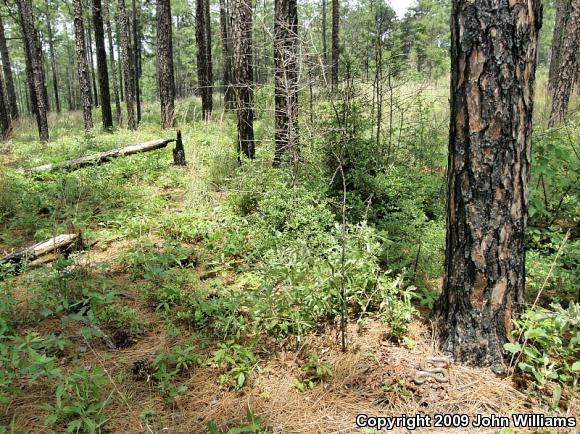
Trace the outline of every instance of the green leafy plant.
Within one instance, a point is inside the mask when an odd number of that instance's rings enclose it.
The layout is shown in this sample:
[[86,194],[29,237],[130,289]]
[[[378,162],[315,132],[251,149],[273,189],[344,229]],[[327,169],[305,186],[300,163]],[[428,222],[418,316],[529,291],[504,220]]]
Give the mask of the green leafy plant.
[[109,385],[109,381],[104,372],[99,368],[89,371],[83,368],[78,368],[62,377],[56,389],[54,404],[46,403],[40,406],[51,413],[45,418],[45,422],[49,427],[60,421],[66,423],[67,432],[75,432],[84,431],[90,434],[96,433],[108,421],[101,412],[110,398],[102,399],[103,386]]
[[[246,423],[229,429],[226,434],[240,434],[245,433],[264,434],[270,431],[268,427],[264,427],[262,423],[261,418],[257,416],[253,413],[248,406],[246,413]],[[207,426],[209,434],[221,434],[215,422],[210,421]]]
[[558,304],[551,304],[551,310],[538,307],[533,310],[529,309],[522,315],[521,319],[515,321],[516,328],[513,334],[518,340],[514,343],[506,343],[503,348],[508,352],[513,354],[513,360],[517,361],[517,368],[537,386],[545,394],[549,382],[554,382],[557,386],[552,393],[552,405],[557,406],[563,387],[569,388],[574,394],[577,388],[578,375],[580,371],[580,361],[576,360],[580,349],[580,304],[572,302],[566,310]]
[[329,380],[333,375],[332,367],[328,363],[321,360],[319,358],[316,354],[310,354],[307,363],[302,368],[304,374],[300,382],[299,380],[293,385],[298,391],[303,392],[308,389],[313,389],[315,385]]
[[247,376],[250,371],[256,363],[256,359],[252,351],[248,348],[233,341],[218,344],[218,348],[208,362],[215,364],[226,372],[220,375],[219,379],[220,383],[227,385],[238,391],[246,384]]

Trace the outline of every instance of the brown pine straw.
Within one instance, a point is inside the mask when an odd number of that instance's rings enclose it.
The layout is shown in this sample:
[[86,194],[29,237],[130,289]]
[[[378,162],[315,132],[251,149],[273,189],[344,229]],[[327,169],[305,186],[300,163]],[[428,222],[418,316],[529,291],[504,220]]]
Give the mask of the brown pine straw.
[[[217,381],[221,371],[215,366],[204,366],[191,369],[185,376],[176,379],[176,384],[185,384],[189,390],[170,404],[165,403],[155,384],[133,379],[131,369],[134,361],[152,358],[157,351],[187,341],[187,336],[167,338],[160,324],[131,348],[110,352],[103,346],[96,348],[99,360],[90,352],[83,354],[82,363],[86,366],[104,366],[119,390],[113,395],[104,412],[109,419],[105,432],[126,434],[147,432],[178,433],[206,433],[208,422],[214,421],[222,432],[244,423],[248,406],[274,433],[361,433],[355,427],[355,416],[361,413],[377,416],[390,416],[444,413],[474,415],[510,415],[514,413],[533,413],[546,414],[546,406],[517,390],[511,377],[501,379],[485,369],[456,365],[450,367],[448,384],[428,383],[418,386],[411,382],[416,370],[426,358],[438,355],[433,350],[433,339],[427,325],[415,320],[411,325],[409,336],[415,343],[411,349],[384,341],[383,337],[388,327],[374,321],[361,330],[351,323],[349,337],[349,352],[341,352],[336,330],[328,330],[320,335],[312,335],[304,339],[299,353],[281,350],[267,357],[257,348],[258,359],[242,392],[229,391]],[[38,411],[38,403],[52,400],[46,390],[27,387],[26,393],[10,404],[11,409],[18,408],[14,423],[23,432],[43,432],[44,411]],[[302,367],[312,352],[332,366],[334,377],[328,382],[301,393],[291,386],[302,376]],[[414,432],[427,433],[498,433],[498,428],[483,429],[467,428],[458,429],[422,428]],[[569,408],[556,411],[552,415],[579,416],[578,401],[570,397],[564,404]],[[153,410],[154,416],[147,423],[136,419],[145,410]],[[574,429],[551,429],[557,433],[573,433]],[[535,431],[517,428],[513,432],[524,433]],[[396,385],[402,381],[409,393]],[[210,356],[213,348],[208,348],[203,355]],[[411,432],[401,428],[393,432]]]

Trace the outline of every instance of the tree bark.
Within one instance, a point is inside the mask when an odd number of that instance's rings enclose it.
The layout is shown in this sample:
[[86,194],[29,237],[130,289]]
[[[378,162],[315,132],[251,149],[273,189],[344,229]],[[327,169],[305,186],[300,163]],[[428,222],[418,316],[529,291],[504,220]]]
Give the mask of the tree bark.
[[93,128],[93,123],[91,105],[89,71],[87,61],[87,56],[85,52],[85,33],[83,21],[82,0],[73,0],[75,37],[77,64],[78,75],[81,100],[85,130],[88,131]]
[[47,115],[48,108],[45,101],[46,89],[42,67],[42,58],[39,49],[38,39],[36,30],[34,26],[35,19],[34,18],[31,0],[19,0],[18,5],[23,36],[25,57],[27,62],[27,74],[29,82],[31,103],[33,112],[36,117],[40,141],[48,143],[49,137]]
[[135,75],[129,41],[129,23],[124,0],[118,0],[118,28],[120,35],[121,58],[124,78],[125,96],[127,110],[128,128],[131,130],[136,130],[137,128],[135,117],[134,93],[135,87],[133,79]]
[[116,115],[118,125],[122,125],[122,119],[121,102],[119,92],[119,86],[116,69],[114,51],[112,31],[110,12],[109,5],[109,0],[105,0],[102,7],[103,16],[106,26],[109,54],[109,61],[112,81]]
[[141,68],[141,48],[140,25],[138,10],[141,5],[136,3],[136,0],[132,0],[132,4],[133,10],[132,14],[133,28],[133,49],[134,61],[133,59],[134,68],[135,100],[137,112],[137,124],[141,123],[141,92],[140,88]]
[[177,136],[175,148],[173,149],[174,163],[175,165],[180,166],[185,166],[187,165],[185,157],[185,153],[183,144],[182,139],[181,130],[177,130]]
[[78,234],[64,234],[36,244],[25,249],[6,256],[0,259],[0,265],[9,264],[13,265],[17,270],[21,266],[23,262],[34,260],[49,253],[71,247],[71,245],[78,243],[78,244],[82,245],[83,243]]
[[551,55],[548,80],[548,89],[553,91],[555,80],[556,82],[557,71],[560,64],[560,50],[564,33],[563,31],[565,27],[566,19],[566,15],[570,13],[571,0],[556,0],[556,11],[553,36],[552,35]]
[[339,69],[339,57],[340,53],[339,42],[339,0],[332,0],[332,63],[331,78],[332,86],[333,90],[336,90],[338,85]]
[[95,43],[97,59],[97,63],[102,115],[102,121],[104,129],[109,129],[113,127],[112,113],[111,108],[108,70],[105,44],[101,0],[93,0],[93,24],[95,35]]
[[15,88],[11,61],[5,35],[4,24],[0,15],[0,55],[1,57],[5,81],[7,101],[11,119],[14,120],[19,117],[19,113],[16,92]]
[[213,106],[212,99],[213,71],[212,73],[211,38],[210,18],[209,9],[209,0],[197,0],[196,19],[196,36],[198,52],[197,57],[198,82],[202,101],[202,111],[204,119],[207,120],[210,118]]
[[49,164],[36,167],[29,170],[30,173],[37,173],[58,170],[75,170],[90,165],[97,165],[111,160],[112,159],[155,150],[163,148],[176,139],[160,139],[141,143],[140,143],[87,156],[71,160],[64,161],[60,163]]
[[242,152],[247,158],[255,159],[255,149],[253,123],[254,116],[252,104],[254,79],[253,78],[252,55],[252,15],[253,11],[252,0],[232,0],[232,30],[234,65],[234,85],[236,100],[238,139],[238,155],[240,160]]
[[96,69],[94,65],[93,54],[92,27],[90,21],[90,15],[89,17],[89,23],[87,29],[87,40],[86,38],[87,46],[87,56],[89,67],[89,76],[91,80],[93,93],[94,97],[94,105],[98,107],[101,103],[100,98],[101,97],[97,86]]
[[157,0],[157,61],[161,114],[161,129],[174,127],[175,118],[175,85],[173,60],[172,25],[171,5],[169,0]]
[[233,110],[235,103],[235,98],[232,83],[233,72],[232,71],[232,43],[230,33],[231,32],[230,25],[230,15],[227,0],[220,0],[220,21],[221,41],[223,70],[223,82],[224,106],[226,110]]
[[491,365],[495,372],[504,372],[503,345],[510,337],[513,316],[522,308],[525,279],[525,246],[531,149],[532,108],[538,32],[541,24],[541,5],[539,0],[514,0],[509,3],[475,2],[468,0],[454,0],[451,21],[451,113],[449,143],[446,258],[444,288],[435,310],[438,320],[439,341],[443,351],[453,354],[456,360],[480,366]]
[[8,108],[4,90],[5,85],[3,76],[4,75],[0,74],[0,139],[4,140],[7,137],[10,130],[11,122],[10,117],[10,113]]
[[321,22],[322,30],[322,45],[323,57],[324,65],[328,65],[327,34],[327,0],[322,0],[322,24]]
[[560,0],[558,4],[556,22],[553,44],[553,53],[550,68],[550,88],[552,95],[552,103],[549,126],[553,127],[564,122],[567,114],[570,97],[578,76],[578,69],[580,69],[580,2],[576,0]]
[[298,116],[298,23],[297,4],[296,0],[275,0],[274,46],[275,98],[275,149],[274,166],[278,166],[282,163],[283,155],[287,153],[291,154],[292,162],[297,162],[299,151]]
[[50,6],[48,2],[45,3],[46,9],[47,31],[49,50],[50,61],[52,74],[53,88],[55,100],[55,104],[57,113],[61,113],[61,107],[59,93],[58,79],[57,66],[55,57],[54,46],[53,34],[52,29],[50,11]]

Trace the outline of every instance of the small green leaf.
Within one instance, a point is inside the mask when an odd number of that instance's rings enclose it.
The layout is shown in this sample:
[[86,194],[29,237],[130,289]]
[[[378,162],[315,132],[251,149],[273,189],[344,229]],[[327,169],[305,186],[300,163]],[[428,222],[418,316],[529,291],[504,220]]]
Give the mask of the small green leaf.
[[505,350],[511,353],[513,353],[520,352],[522,348],[520,344],[518,343],[505,343],[503,347]]

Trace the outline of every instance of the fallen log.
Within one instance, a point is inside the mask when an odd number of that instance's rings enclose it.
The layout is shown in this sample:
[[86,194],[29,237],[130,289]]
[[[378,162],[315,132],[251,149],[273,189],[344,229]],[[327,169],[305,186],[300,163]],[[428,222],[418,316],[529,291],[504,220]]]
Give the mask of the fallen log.
[[49,253],[69,248],[78,243],[82,243],[80,236],[77,234],[64,234],[36,244],[25,249],[16,252],[6,256],[0,260],[0,266],[5,265],[11,265],[17,269],[19,269],[24,262],[34,260]]
[[29,169],[29,172],[34,173],[44,172],[56,170],[74,170],[89,165],[97,165],[115,158],[126,156],[139,153],[151,151],[163,148],[176,140],[166,138],[147,142],[135,144],[125,147],[102,152],[95,154],[67,161],[39,166]]

